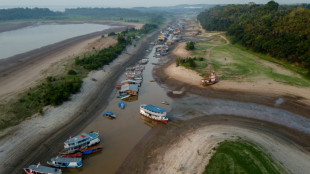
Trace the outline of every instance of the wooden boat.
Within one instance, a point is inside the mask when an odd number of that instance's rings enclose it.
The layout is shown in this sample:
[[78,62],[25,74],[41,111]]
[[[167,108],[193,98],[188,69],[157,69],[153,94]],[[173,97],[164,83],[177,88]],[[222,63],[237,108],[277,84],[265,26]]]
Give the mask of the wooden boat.
[[62,157],[82,157],[83,154],[81,152],[77,152],[76,153],[66,154],[60,156]]
[[212,85],[218,82],[219,80],[218,76],[217,78],[214,72],[212,72],[209,77],[202,79],[200,83],[201,86],[205,86]]
[[66,152],[67,150],[67,154],[76,152],[83,148],[89,147],[94,145],[100,143],[99,134],[100,133],[94,132],[90,132],[89,134],[85,133],[82,133],[72,138],[70,138],[64,142],[64,148]]
[[141,105],[140,106],[140,114],[146,117],[156,121],[167,123],[168,121],[168,119],[166,115],[166,110],[149,104],[145,105],[147,104],[143,104]]
[[104,111],[103,116],[114,119],[115,117],[116,119],[116,115],[111,111],[107,111],[109,112],[105,112]]
[[62,173],[61,169],[55,168],[53,168],[45,166],[40,165],[40,163],[36,165],[31,165],[27,167],[29,168],[24,168],[24,170],[26,173],[27,174],[62,174]]
[[47,165],[48,164],[51,166],[59,168],[78,168],[82,166],[83,165],[82,160],[82,158],[78,158],[62,157],[54,157],[53,159],[52,157],[50,161],[47,161]]
[[102,151],[102,146],[98,145],[96,146],[95,146],[84,149],[81,150],[82,154],[85,155],[92,154],[93,153]]

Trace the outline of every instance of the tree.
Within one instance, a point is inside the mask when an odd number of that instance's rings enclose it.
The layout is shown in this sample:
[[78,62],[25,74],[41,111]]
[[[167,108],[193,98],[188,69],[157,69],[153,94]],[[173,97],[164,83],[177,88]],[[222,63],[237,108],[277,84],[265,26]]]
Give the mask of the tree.
[[186,50],[194,50],[195,48],[194,42],[190,41],[191,42],[187,42],[186,45]]

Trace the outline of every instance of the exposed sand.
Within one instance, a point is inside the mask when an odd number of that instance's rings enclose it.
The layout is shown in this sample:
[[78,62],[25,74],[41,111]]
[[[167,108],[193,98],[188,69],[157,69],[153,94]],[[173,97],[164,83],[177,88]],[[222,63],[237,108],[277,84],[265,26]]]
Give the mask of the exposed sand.
[[175,48],[173,49],[172,54],[176,55],[175,56],[183,58],[190,57],[192,56],[191,52],[186,50],[185,48],[186,46],[186,42],[182,42],[178,44],[177,44]]
[[[203,127],[193,131],[189,131],[186,135],[181,135],[178,141],[172,144],[169,144],[166,148],[165,153],[159,152],[151,152],[158,154],[156,162],[149,166],[147,173],[203,173],[205,168],[213,154],[212,148],[217,146],[218,143],[227,140],[234,140],[238,136],[262,146],[267,152],[272,154],[273,158],[282,163],[285,168],[296,174],[305,174],[310,170],[310,166],[308,164],[310,161],[310,153],[299,149],[293,144],[284,141],[275,136],[270,135],[255,131],[234,126],[222,125],[211,125],[209,126]],[[160,147],[158,150],[162,150]]]
[[[0,98],[2,103],[6,103],[10,99],[27,89],[34,86],[42,79],[46,78],[46,73],[44,73],[47,69],[57,62],[69,59],[73,59],[75,55],[78,55],[84,52],[92,50],[93,47],[97,49],[103,48],[107,47],[116,43],[116,40],[112,38],[108,38],[100,39],[101,34],[96,34],[96,35],[82,41],[71,44],[64,49],[56,50],[47,54],[41,57],[37,61],[29,62],[31,63],[26,63],[22,66],[14,71],[8,73],[1,71],[2,75],[0,78]],[[6,60],[10,62],[9,58]],[[43,48],[42,52],[45,50]]]
[[[9,171],[18,174],[22,167],[36,162],[36,155],[43,153],[43,157],[48,151],[60,150],[63,142],[68,136],[72,135],[73,130],[79,130],[93,118],[98,115],[97,114],[98,103],[101,108],[103,104],[107,102],[110,95],[107,91],[113,91],[115,82],[111,82],[112,79],[116,80],[120,74],[124,71],[124,67],[129,66],[138,59],[133,55],[141,56],[145,51],[150,36],[138,42],[137,47],[129,46],[124,53],[108,65],[103,67],[104,70],[92,71],[83,82],[83,85],[80,93],[71,96],[71,100],[56,108],[50,107],[45,108],[45,116],[37,116],[35,115],[14,128],[10,128],[14,130],[12,135],[6,137],[0,140],[0,173],[4,173]],[[87,47],[88,42],[86,41],[81,44],[75,44],[71,49],[78,50]],[[98,38],[92,38],[95,42]],[[52,143],[57,146],[52,147]],[[88,105],[92,102],[91,106]]]

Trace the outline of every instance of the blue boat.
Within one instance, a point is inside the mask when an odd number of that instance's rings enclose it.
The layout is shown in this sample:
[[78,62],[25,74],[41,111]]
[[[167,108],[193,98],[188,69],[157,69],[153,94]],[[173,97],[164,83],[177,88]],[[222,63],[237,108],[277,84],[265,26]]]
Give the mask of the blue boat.
[[82,154],[85,155],[92,154],[93,153],[102,151],[102,146],[98,145],[99,146],[95,146],[84,149],[81,150]]
[[118,103],[118,105],[121,109],[125,109],[125,102],[124,101],[120,101],[122,102]]
[[103,116],[110,118],[116,118],[116,115],[111,111],[107,111],[109,112],[105,112],[104,111]]

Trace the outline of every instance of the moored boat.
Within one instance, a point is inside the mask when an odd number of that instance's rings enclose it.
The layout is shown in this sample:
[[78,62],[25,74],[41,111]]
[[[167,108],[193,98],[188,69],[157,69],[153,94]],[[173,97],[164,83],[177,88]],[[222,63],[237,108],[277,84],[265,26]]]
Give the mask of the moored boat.
[[121,109],[125,109],[125,105],[126,106],[124,101],[121,101],[118,105]]
[[53,168],[45,166],[40,165],[40,163],[36,165],[31,165],[27,167],[29,168],[24,168],[24,170],[26,173],[27,174],[62,174],[62,173],[61,169],[55,168]]
[[79,150],[83,148],[88,148],[86,147],[92,146],[96,144],[100,143],[99,134],[100,133],[94,132],[90,132],[89,134],[85,133],[82,133],[72,138],[70,138],[64,142],[64,149],[68,152],[65,154],[77,152]]
[[96,146],[95,146],[84,149],[81,150],[82,154],[85,155],[91,154],[95,152],[99,152],[102,151],[102,146],[98,145]]
[[148,105],[144,104],[143,104],[141,105],[140,106],[140,114],[146,117],[156,121],[167,123],[168,121],[168,119],[166,115],[166,110],[155,106],[154,105],[146,104]]
[[116,115],[111,111],[107,111],[109,112],[105,112],[104,111],[103,116],[110,118],[116,118]]
[[47,165],[48,164],[51,166],[59,168],[78,168],[82,166],[83,165],[82,160],[82,158],[78,158],[62,157],[54,157],[53,159],[52,157],[50,161],[47,161]]
[[77,153],[72,153],[61,155],[61,157],[82,157],[83,154],[80,152],[75,152]]

